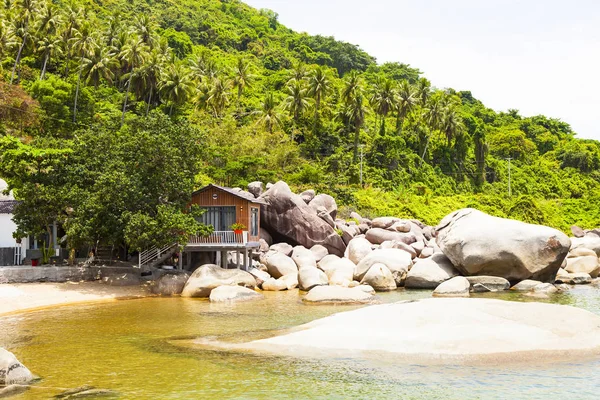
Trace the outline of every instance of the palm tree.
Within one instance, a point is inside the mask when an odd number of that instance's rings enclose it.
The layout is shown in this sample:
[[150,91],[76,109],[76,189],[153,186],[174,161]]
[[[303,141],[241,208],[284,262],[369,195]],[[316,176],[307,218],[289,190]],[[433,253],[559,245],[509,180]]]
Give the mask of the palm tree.
[[233,74],[232,85],[233,89],[237,89],[237,100],[238,104],[245,88],[251,88],[255,77],[251,72],[252,65],[243,58],[239,57],[235,66],[233,69]]
[[108,17],[108,21],[107,28],[104,34],[104,38],[106,46],[113,46],[114,42],[119,36],[119,35],[124,29],[123,22],[122,24],[120,13],[117,11]]
[[212,109],[215,117],[220,117],[222,112],[227,105],[229,98],[229,94],[227,89],[228,85],[227,82],[219,78],[213,78],[208,98],[207,103]]
[[293,66],[290,77],[288,81],[288,82],[293,80],[297,81],[301,81],[305,80],[307,76],[307,71],[306,66],[303,62],[299,62],[294,65]]
[[273,126],[277,125],[281,126],[281,118],[279,112],[278,112],[276,103],[274,99],[273,93],[268,93],[265,97],[262,106],[261,110],[256,111],[253,113],[260,116],[257,123],[264,125],[269,133],[273,133]]
[[218,72],[218,68],[214,61],[210,56],[209,52],[205,50],[200,53],[196,58],[190,61],[190,68],[193,73],[198,81],[201,82],[206,78],[210,80],[216,78]]
[[61,15],[57,11],[56,7],[51,3],[49,4],[45,4],[41,7],[39,11],[39,15],[37,19],[37,30],[38,34],[43,35],[54,35],[62,21]]
[[198,109],[205,110],[209,107],[209,102],[211,87],[208,82],[201,82],[197,88],[196,93],[194,100],[194,104],[195,103]]
[[133,23],[133,30],[139,37],[146,46],[150,49],[152,49],[154,45],[154,37],[153,33],[154,31],[154,27],[151,19],[148,14],[142,14],[135,17]]
[[16,70],[21,60],[23,50],[29,38],[30,24],[38,10],[38,5],[36,0],[18,0],[16,8],[16,12],[18,16],[15,21],[17,24],[21,39],[21,43],[18,49],[11,75],[10,83],[13,83]]
[[293,119],[294,123],[294,129],[292,132],[292,140],[294,140],[295,132],[298,126],[300,118],[309,105],[307,91],[301,80],[291,79],[287,86],[286,91],[287,96],[283,102],[283,107],[289,112]]
[[385,136],[385,119],[389,112],[393,110],[395,106],[396,94],[394,86],[394,82],[390,79],[382,78],[378,78],[371,90],[369,101],[376,114],[380,116],[381,122],[380,134]]
[[84,63],[84,59],[91,53],[96,45],[96,40],[93,35],[91,25],[88,21],[83,22],[80,27],[81,28],[74,30],[75,34],[72,39],[74,51],[80,55],[80,63],[75,97],[73,111],[73,122],[76,122],[77,104],[80,86]]
[[162,80],[160,86],[160,90],[165,99],[170,102],[169,116],[171,117],[174,105],[184,104],[194,91],[194,83],[192,79],[192,75],[189,70],[185,69],[183,65],[179,64],[171,64],[169,68],[163,73]]
[[353,163],[357,162],[360,131],[364,122],[366,110],[364,104],[364,96],[362,86],[362,81],[357,73],[354,71],[348,75],[344,81],[344,86],[342,93],[343,108],[342,112],[346,120],[349,122],[353,129],[354,133],[354,142]]
[[316,129],[318,125],[319,119],[319,114],[321,102],[327,95],[330,91],[331,87],[331,82],[327,73],[325,69],[320,66],[316,66],[310,74],[308,78],[308,91],[310,96],[314,99],[315,105],[315,116],[314,129]]
[[143,87],[148,93],[146,109],[146,116],[148,115],[155,91],[158,89],[159,82],[164,62],[164,56],[155,49],[149,55],[142,68],[141,75],[143,82]]
[[451,108],[446,110],[443,117],[441,129],[446,137],[448,149],[451,145],[452,139],[461,134],[464,130],[464,125],[461,118],[454,109]]
[[65,18],[62,34],[63,41],[66,46],[66,52],[65,71],[64,76],[67,77],[69,72],[69,65],[71,60],[72,50],[72,44],[75,33],[80,27],[83,20],[84,10],[75,1],[71,1],[67,4],[61,5],[64,10],[63,14]]
[[84,59],[83,74],[85,79],[88,84],[93,84],[96,89],[99,85],[102,78],[111,84],[114,79],[113,69],[118,66],[118,61],[113,55],[107,47],[96,46],[90,57]]
[[17,44],[13,29],[10,24],[9,24],[4,20],[0,20],[0,61],[4,58],[5,53],[9,51]]
[[121,77],[127,80],[125,97],[124,98],[122,113],[121,124],[123,124],[128,101],[129,94],[131,89],[131,83],[136,75],[136,67],[140,66],[144,61],[147,55],[147,47],[142,38],[134,35],[130,39],[127,45],[124,46],[119,56],[125,65],[129,67],[129,72]]
[[426,105],[430,95],[431,91],[431,83],[425,78],[420,78],[417,82],[417,86],[416,93],[421,105],[424,106]]
[[59,37],[53,36],[47,36],[38,42],[38,52],[42,53],[43,57],[43,62],[40,74],[40,80],[44,79],[47,67],[48,62],[53,54],[62,54],[62,41]]
[[418,102],[417,94],[413,88],[406,79],[400,82],[400,84],[397,93],[396,105],[395,109],[397,117],[396,122],[396,127],[397,135],[401,133],[403,123],[406,116],[415,106]]

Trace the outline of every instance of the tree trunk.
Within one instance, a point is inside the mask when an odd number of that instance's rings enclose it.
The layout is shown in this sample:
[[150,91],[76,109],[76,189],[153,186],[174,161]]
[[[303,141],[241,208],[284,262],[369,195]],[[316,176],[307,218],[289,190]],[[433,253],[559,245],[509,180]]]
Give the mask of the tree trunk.
[[[28,34],[26,32],[25,34],[21,45],[19,48],[12,71],[11,75],[10,84],[12,84],[14,79],[15,72],[17,67],[20,62],[22,52],[26,43],[27,38]],[[25,26],[25,29],[27,29],[27,26]]]
[[49,58],[49,52],[47,52],[44,60],[43,65],[40,76],[40,80],[43,80],[45,76],[46,69],[48,60]]
[[360,126],[356,124],[355,128],[354,147],[353,160],[353,164],[356,164],[358,155],[359,136],[360,132]]
[[150,91],[147,103],[146,112],[146,116],[148,116],[149,112],[150,105],[152,98],[153,91],[153,87],[151,85],[150,90]]
[[171,102],[169,113],[169,117],[173,116],[172,115],[173,108],[174,102]]
[[424,161],[424,158],[428,147],[429,141],[429,136],[427,136],[426,144],[422,155],[421,158],[420,167]]
[[122,114],[121,122],[121,126],[123,125],[124,121],[125,114],[127,105],[128,97],[130,89],[132,76],[133,76],[133,68],[130,74],[131,74],[129,80],[128,78],[127,88],[124,100]]
[[77,106],[79,90],[83,66],[83,54],[81,57],[77,84],[74,104],[73,115],[73,122],[76,122]]

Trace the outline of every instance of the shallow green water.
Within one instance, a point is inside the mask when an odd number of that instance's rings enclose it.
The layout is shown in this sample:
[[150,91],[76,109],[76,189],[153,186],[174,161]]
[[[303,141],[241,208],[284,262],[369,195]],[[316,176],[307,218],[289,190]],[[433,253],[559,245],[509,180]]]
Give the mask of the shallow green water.
[[[251,339],[265,331],[295,326],[337,312],[357,308],[345,306],[308,306],[301,303],[298,293],[269,293],[265,301],[233,305],[217,305],[201,300],[173,298],[155,298],[63,307],[15,316],[0,317],[0,345],[14,352],[23,363],[42,378],[36,387],[15,398],[28,399],[50,398],[63,389],[88,385],[117,391],[120,399],[163,399],[240,398],[251,399],[282,398],[341,399],[345,398],[464,399],[550,398],[595,399],[600,396],[600,361],[564,364],[495,366],[486,367],[405,365],[388,360],[363,361],[351,359],[308,360],[203,350],[174,345],[180,339],[228,336]],[[547,301],[574,305],[600,314],[600,289],[588,286],[578,288]],[[386,302],[431,296],[430,292],[399,291],[379,296]],[[493,296],[509,300],[530,301],[534,299],[513,293]]]

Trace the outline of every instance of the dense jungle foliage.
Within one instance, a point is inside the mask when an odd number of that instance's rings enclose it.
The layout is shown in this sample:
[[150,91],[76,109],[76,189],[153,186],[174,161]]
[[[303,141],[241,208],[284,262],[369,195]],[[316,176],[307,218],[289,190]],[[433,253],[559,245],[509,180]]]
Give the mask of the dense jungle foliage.
[[367,216],[386,214],[418,218],[433,225],[449,212],[468,205],[498,215],[551,225],[566,231],[573,222],[587,228],[600,226],[600,212],[595,205],[600,198],[600,143],[576,138],[568,123],[544,116],[522,117],[517,110],[494,112],[466,91],[436,88],[415,68],[403,63],[377,64],[375,59],[354,45],[326,37],[294,32],[279,23],[275,11],[254,9],[237,0],[84,0],[78,1],[4,0],[0,6],[0,174],[24,202],[16,217],[23,232],[31,232],[55,219],[62,221],[72,245],[94,242],[125,243],[138,248],[153,243],[152,234],[136,240],[144,232],[157,232],[161,226],[173,234],[160,240],[168,241],[178,234],[202,229],[177,212],[194,188],[210,182],[241,187],[252,181],[285,180],[297,189],[312,188],[333,194],[347,210],[355,209]]

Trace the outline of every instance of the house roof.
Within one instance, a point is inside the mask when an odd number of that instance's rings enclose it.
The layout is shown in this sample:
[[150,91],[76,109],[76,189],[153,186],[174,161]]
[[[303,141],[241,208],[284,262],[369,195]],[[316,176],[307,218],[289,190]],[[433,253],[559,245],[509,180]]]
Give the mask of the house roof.
[[235,196],[256,204],[267,204],[263,199],[259,198],[255,198],[254,195],[249,192],[243,190],[238,188],[232,188],[220,186],[212,184],[208,185],[192,193],[192,195],[202,192],[211,188],[215,188],[223,191]]
[[18,202],[17,200],[0,200],[0,214],[12,214]]

